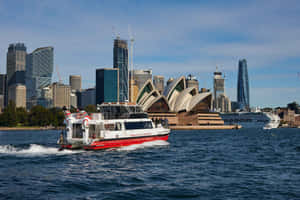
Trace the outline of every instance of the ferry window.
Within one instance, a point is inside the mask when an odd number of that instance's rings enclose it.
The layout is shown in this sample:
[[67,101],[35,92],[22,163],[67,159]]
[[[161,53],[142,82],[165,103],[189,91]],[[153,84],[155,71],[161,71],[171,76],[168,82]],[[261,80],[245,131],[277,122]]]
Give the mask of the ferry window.
[[89,127],[89,138],[95,138],[96,136],[96,126],[94,124],[90,124]]
[[112,130],[110,131],[115,130],[115,124],[104,124],[105,131],[106,130]]
[[120,122],[117,122],[115,128],[115,130],[120,131],[118,130],[122,130],[122,126]]
[[81,124],[73,124],[72,138],[82,138],[83,137],[82,128]]
[[125,122],[125,128],[126,130],[139,129],[151,129],[152,127],[152,123],[149,121],[145,121],[147,122]]

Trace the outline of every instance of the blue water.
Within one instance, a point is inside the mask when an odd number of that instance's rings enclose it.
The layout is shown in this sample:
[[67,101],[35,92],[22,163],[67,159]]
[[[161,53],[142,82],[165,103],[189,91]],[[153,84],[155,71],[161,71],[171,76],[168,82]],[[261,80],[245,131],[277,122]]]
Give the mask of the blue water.
[[172,131],[168,142],[153,142],[116,149],[96,151],[59,151],[56,142],[59,135],[59,131],[20,131],[0,132],[0,199],[131,199],[261,199],[300,199],[300,129],[284,129],[268,130],[243,129],[239,130],[193,131]]

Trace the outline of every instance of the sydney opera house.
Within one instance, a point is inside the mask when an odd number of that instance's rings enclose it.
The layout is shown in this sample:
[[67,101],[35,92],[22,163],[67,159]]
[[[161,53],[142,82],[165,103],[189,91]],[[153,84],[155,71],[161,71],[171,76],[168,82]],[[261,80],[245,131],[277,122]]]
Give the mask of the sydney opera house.
[[151,80],[146,81],[142,88],[138,92],[136,103],[142,106],[143,110],[147,112],[152,119],[168,119],[169,125],[173,126],[184,125],[223,125],[224,123],[218,113],[211,112],[212,102],[212,93],[204,89],[198,92],[198,87],[194,86],[187,88],[186,79],[183,75],[177,79],[169,83],[164,90],[162,95],[155,87]]

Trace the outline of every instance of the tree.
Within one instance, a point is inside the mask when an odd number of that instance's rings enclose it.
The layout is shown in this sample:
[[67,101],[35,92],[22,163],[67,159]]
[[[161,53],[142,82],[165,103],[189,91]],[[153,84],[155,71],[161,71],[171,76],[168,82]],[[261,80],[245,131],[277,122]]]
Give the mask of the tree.
[[17,108],[16,109],[16,119],[17,123],[23,125],[27,125],[28,123],[28,114],[25,108],[21,107]]
[[89,113],[95,113],[96,111],[97,110],[95,105],[89,104],[91,105],[87,105],[85,108],[85,111]]
[[50,124],[50,120],[49,113],[48,109],[47,109],[42,106],[38,105],[31,108],[28,119],[29,125],[34,126],[46,126]]
[[7,106],[4,110],[4,111],[1,115],[1,124],[2,126],[6,126],[13,127],[17,125],[16,108],[16,106],[14,102],[13,101],[9,101],[9,102]]

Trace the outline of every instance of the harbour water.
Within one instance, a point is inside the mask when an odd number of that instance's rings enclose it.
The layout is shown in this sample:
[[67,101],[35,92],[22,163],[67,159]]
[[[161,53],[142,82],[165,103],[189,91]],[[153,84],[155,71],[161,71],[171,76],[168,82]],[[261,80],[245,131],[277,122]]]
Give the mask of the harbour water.
[[96,151],[59,151],[56,143],[60,131],[16,131],[0,132],[0,199],[131,199],[253,199],[300,199],[300,129],[278,129],[270,130],[248,129],[238,130],[207,130],[185,131],[172,131],[168,142],[159,141],[121,148]]

